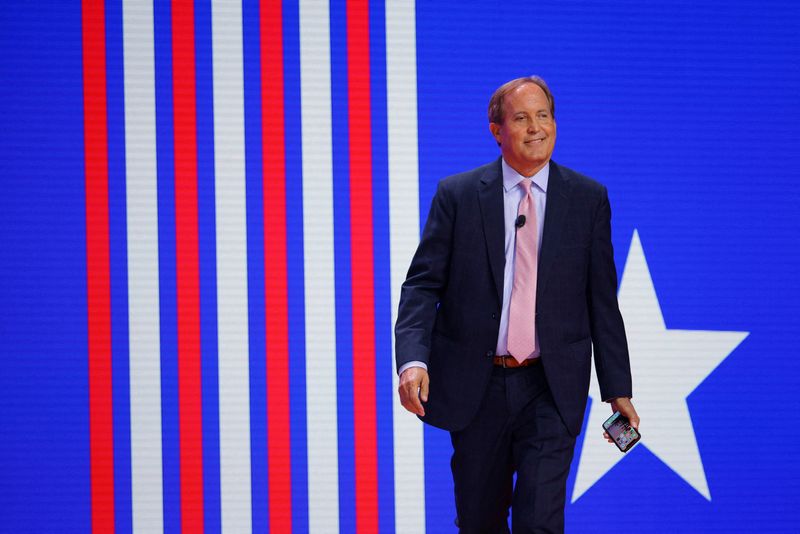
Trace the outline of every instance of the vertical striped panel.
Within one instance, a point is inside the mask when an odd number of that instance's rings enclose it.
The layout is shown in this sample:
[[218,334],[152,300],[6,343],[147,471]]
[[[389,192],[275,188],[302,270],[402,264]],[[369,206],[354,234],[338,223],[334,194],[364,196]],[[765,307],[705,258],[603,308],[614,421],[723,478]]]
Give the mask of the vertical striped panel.
[[129,344],[131,433],[131,480],[133,531],[138,532],[161,532],[163,527],[162,482],[159,288],[158,219],[156,158],[153,8],[151,4],[130,0],[123,0],[123,29],[125,76],[125,110],[127,211]]
[[[212,0],[213,123],[201,124],[197,114],[200,96],[195,6],[176,0],[171,10],[173,116],[175,132],[174,232],[178,362],[177,369],[180,466],[180,519],[184,531],[200,531],[207,527],[208,485],[203,446],[205,373],[201,374],[201,251],[202,195],[198,180],[200,127],[214,134],[214,251],[216,302],[216,317],[218,333],[218,387],[219,417],[221,522],[225,531],[251,531],[253,509],[267,504],[252,503],[248,268],[244,150],[244,97],[241,6]],[[327,531],[339,529],[339,456],[342,437],[338,431],[334,256],[333,159],[329,3],[306,0],[299,5],[300,69],[303,183],[303,266],[306,351],[305,401],[307,431],[309,531]],[[162,498],[161,403],[158,392],[163,389],[159,354],[159,257],[155,133],[153,8],[124,0],[128,254],[131,394],[132,501],[135,529],[161,530],[165,522]],[[373,125],[369,6],[364,1],[347,0],[347,140],[349,247],[352,336],[352,434],[353,472],[356,531],[377,531],[379,523],[375,360],[363,355],[375,355],[375,225],[373,178]],[[266,359],[267,442],[270,528],[291,530],[293,524],[288,321],[286,142],[284,132],[284,19],[280,2],[261,0],[261,109]],[[387,4],[386,19],[387,100],[392,308],[393,320],[401,283],[418,235],[414,4]],[[421,425],[394,402],[394,483],[395,527],[398,532],[424,532],[424,478]]]
[[290,532],[292,528],[289,370],[286,220],[286,189],[284,119],[283,26],[282,4],[280,0],[262,0],[260,6],[261,52],[263,187],[264,261],[266,321],[267,399],[267,443],[269,486],[269,523],[271,532]]
[[[390,221],[392,310],[392,325],[396,320],[401,286],[418,241],[419,229],[416,50],[415,0],[386,2],[386,43]],[[404,409],[395,394],[394,401],[395,505],[396,531],[400,533],[421,533],[425,531],[425,483],[422,422]],[[394,389],[398,386],[397,374],[393,371]]]
[[204,515],[202,425],[202,389],[200,339],[200,293],[197,162],[196,81],[195,59],[194,4],[191,0],[172,0],[173,99],[175,174],[175,216],[178,358],[179,436],[180,447],[181,513],[183,532],[202,532],[204,528]]
[[92,522],[93,532],[112,532],[115,526],[113,423],[111,350],[110,256],[109,245],[108,166],[107,100],[106,86],[105,11],[103,1],[84,0],[82,7],[83,45],[84,131],[86,224],[89,402]]
[[309,533],[337,532],[339,528],[338,485],[337,408],[335,296],[333,234],[334,222],[333,201],[329,4],[326,0],[301,0],[299,5],[303,167],[303,210],[305,289],[308,492]]
[[372,142],[370,65],[369,6],[367,0],[347,0],[348,101],[350,176],[350,211],[353,359],[353,401],[356,513],[356,531],[366,533],[378,531],[377,438],[375,361],[374,274],[372,174]]
[[251,516],[250,466],[249,357],[246,209],[245,186],[243,58],[242,43],[242,4],[215,0],[212,4],[212,19],[214,98],[215,171],[216,183],[217,297],[219,360],[220,466],[221,523],[223,532],[250,532],[252,527]]

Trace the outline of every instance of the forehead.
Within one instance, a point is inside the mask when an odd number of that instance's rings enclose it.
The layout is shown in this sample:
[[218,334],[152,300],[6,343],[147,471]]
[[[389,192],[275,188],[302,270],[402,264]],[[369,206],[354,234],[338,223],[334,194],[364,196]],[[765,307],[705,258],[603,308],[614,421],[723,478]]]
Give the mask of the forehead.
[[527,83],[518,87],[505,96],[504,102],[507,112],[526,111],[538,111],[542,109],[546,110],[549,109],[549,103],[545,94],[541,87],[533,83]]

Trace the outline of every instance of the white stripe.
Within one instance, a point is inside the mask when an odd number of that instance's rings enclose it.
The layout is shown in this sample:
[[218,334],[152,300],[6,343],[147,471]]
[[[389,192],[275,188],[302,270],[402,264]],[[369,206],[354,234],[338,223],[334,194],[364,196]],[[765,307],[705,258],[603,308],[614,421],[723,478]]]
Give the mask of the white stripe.
[[[415,0],[396,0],[386,2],[386,48],[388,144],[392,312],[392,325],[396,320],[400,290],[419,238],[417,98],[415,7]],[[422,423],[400,405],[397,394],[393,398],[395,506],[395,530],[399,533],[425,533],[425,483]],[[392,364],[394,391],[397,391],[398,379]]]
[[221,524],[223,532],[250,532],[252,528],[251,498],[249,356],[246,213],[242,12],[241,2],[214,0],[212,4],[212,24],[215,168],[218,348]]
[[336,348],[334,271],[332,144],[329,15],[329,2],[325,0],[301,0],[299,7],[300,40],[303,190],[306,357],[308,481],[308,496],[309,532],[339,532],[337,417]]
[[133,0],[123,0],[124,88],[125,108],[126,186],[130,371],[131,487],[133,531],[139,532],[163,532],[162,478],[162,440],[161,407],[158,232],[155,107],[153,8],[152,3]]

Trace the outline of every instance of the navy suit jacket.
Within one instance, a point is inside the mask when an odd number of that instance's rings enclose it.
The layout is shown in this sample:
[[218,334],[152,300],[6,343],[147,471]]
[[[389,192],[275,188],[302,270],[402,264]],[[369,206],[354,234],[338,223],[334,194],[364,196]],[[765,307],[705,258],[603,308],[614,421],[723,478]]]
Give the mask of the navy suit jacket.
[[[439,183],[420,242],[403,285],[395,331],[397,368],[414,359],[427,363],[431,388],[422,421],[454,432],[467,426],[476,414],[491,375],[501,313],[504,263],[504,233],[502,168],[500,159],[476,169],[446,178]],[[611,241],[610,210],[606,187],[551,160],[541,250],[539,259],[535,321],[546,379],[564,423],[572,435],[580,434],[588,394],[592,348],[603,400],[631,395],[631,378],[626,336],[617,301],[617,278]]]

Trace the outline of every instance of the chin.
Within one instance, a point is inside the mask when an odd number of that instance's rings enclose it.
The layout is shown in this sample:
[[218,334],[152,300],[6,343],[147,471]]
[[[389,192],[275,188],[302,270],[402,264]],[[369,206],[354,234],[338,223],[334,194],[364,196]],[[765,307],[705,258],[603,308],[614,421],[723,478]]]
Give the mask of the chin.
[[531,155],[531,160],[536,160],[537,164],[541,164],[548,160],[551,154],[551,152],[544,150],[536,152],[538,153]]
[[547,154],[542,152],[542,153],[529,154],[527,158],[527,164],[530,165],[537,166],[543,164],[547,159]]

